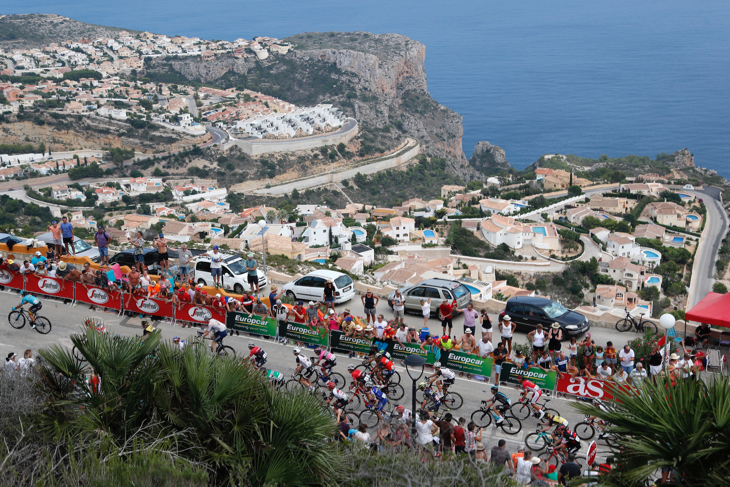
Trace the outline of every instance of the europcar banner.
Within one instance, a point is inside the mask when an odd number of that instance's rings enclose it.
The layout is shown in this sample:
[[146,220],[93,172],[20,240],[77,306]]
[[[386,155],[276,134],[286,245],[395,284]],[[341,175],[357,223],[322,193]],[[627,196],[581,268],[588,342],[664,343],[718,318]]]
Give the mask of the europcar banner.
[[279,334],[280,338],[285,338],[296,341],[303,342],[313,345],[317,345],[328,346],[328,330],[321,328],[316,328],[312,329],[303,324],[292,322],[288,322],[279,324]]
[[344,332],[336,330],[330,331],[330,345],[333,351],[343,353],[348,353],[352,352],[357,353],[369,353],[370,350],[373,343],[373,340],[369,338],[361,338],[347,337]]
[[237,312],[227,313],[226,327],[240,332],[244,332],[273,337],[276,337],[276,321],[272,318],[265,318],[260,316]]
[[39,276],[28,274],[25,291],[33,293],[37,293],[66,299],[73,300],[74,296],[74,288],[73,284],[64,286],[64,289],[61,289],[61,281],[55,278]]
[[468,354],[463,352],[452,350],[442,352],[441,359],[442,366],[449,369],[475,375],[481,375],[487,377],[491,376],[493,361],[492,357],[487,357],[481,358],[474,354]]
[[534,383],[542,389],[551,390],[555,389],[557,377],[557,371],[551,371],[547,372],[537,367],[533,367],[527,370],[522,369],[511,363],[505,362],[502,364],[499,381],[519,385],[523,380],[528,379]]
[[115,290],[104,290],[95,286],[87,285],[85,286],[80,283],[74,283],[75,288],[75,297],[76,301],[88,304],[95,305],[117,310],[121,310],[122,302],[122,292]]
[[208,323],[210,319],[215,319],[223,323],[226,323],[226,309],[210,307],[189,304],[185,304],[182,308],[175,310],[175,320],[204,324]]
[[419,344],[405,343],[402,345],[395,341],[389,341],[386,351],[391,354],[391,358],[394,359],[403,360],[410,355],[419,355],[426,359],[426,363],[431,364],[435,363],[435,356],[424,351],[420,348]]

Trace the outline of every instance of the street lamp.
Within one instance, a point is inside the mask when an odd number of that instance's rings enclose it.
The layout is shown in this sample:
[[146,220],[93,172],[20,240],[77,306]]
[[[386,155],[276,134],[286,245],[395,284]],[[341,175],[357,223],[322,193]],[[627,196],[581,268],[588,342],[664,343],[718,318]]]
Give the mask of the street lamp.
[[264,272],[266,275],[267,271],[266,262],[265,239],[264,237],[269,228],[266,225],[266,220],[259,220],[257,223],[261,229],[259,233],[260,233],[262,240],[262,248],[263,262]]
[[674,327],[676,322],[675,318],[672,314],[666,313],[661,316],[659,320],[660,325],[665,331],[665,360],[664,365],[665,372],[668,367],[669,356],[670,350],[670,338],[668,335],[668,330]]
[[412,415],[411,434],[413,441],[415,441],[416,431],[416,389],[417,381],[422,377],[424,370],[424,366],[426,362],[425,358],[420,355],[414,354],[408,355],[404,361],[408,375],[412,380]]

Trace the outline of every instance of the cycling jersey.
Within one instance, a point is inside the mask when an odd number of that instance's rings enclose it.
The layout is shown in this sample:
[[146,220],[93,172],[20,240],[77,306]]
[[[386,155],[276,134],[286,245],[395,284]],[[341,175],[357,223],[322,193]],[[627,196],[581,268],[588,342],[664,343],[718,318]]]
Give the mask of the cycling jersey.
[[530,391],[536,393],[541,393],[541,390],[539,386],[528,380],[527,380],[522,383],[522,385],[525,391]]
[[214,319],[211,319],[208,326],[208,331],[219,332],[223,332],[227,330],[226,325],[219,321]]
[[433,400],[435,403],[440,404],[441,395],[440,395],[438,391],[435,390],[430,388],[426,388],[424,391],[424,396],[429,398]]
[[31,295],[27,295],[22,298],[21,302],[21,306],[27,303],[29,303],[34,306],[40,304],[40,300],[36,297]]
[[250,352],[249,357],[255,356],[255,360],[258,362],[260,361],[264,361],[267,359],[267,355],[265,351],[260,347],[254,347]]
[[386,357],[382,357],[378,362],[378,366],[379,366],[384,369],[390,370],[390,371],[394,370],[394,366],[393,362]]
[[450,370],[445,368],[441,368],[437,373],[445,379],[448,380],[454,380],[455,376],[454,372]]
[[187,345],[187,341],[183,340],[179,340],[178,344],[177,344],[180,351],[184,351],[184,350]]
[[563,443],[567,445],[570,444],[580,444],[580,440],[575,433],[566,428],[565,428],[561,436],[562,442]]
[[379,401],[387,401],[387,397],[384,392],[381,391],[377,386],[373,386],[371,389],[371,394]]
[[351,373],[352,379],[356,381],[361,377],[363,373],[361,370],[357,369]]
[[331,391],[331,398],[334,398],[340,401],[347,401],[348,397],[346,393],[345,393],[339,389],[336,388]]
[[559,416],[553,416],[552,420],[551,421],[551,426],[557,426],[561,425],[567,427],[569,424],[568,420]]
[[330,352],[326,350],[322,350],[320,353],[319,360],[325,360],[325,362],[333,362],[336,360],[336,356]]
[[505,394],[501,392],[497,392],[492,399],[496,402],[509,406],[511,403],[510,399]]
[[296,358],[296,363],[301,366],[305,368],[310,368],[312,365],[310,360],[306,356],[299,354]]
[[267,372],[267,379],[269,379],[275,381],[280,382],[284,380],[284,375],[281,373],[276,371],[270,370],[268,371]]

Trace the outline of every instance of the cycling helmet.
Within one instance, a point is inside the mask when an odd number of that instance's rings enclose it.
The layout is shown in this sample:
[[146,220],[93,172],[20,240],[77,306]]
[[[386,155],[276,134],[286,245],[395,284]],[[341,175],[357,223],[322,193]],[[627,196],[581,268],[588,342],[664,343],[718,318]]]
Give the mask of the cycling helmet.
[[180,337],[176,336],[174,338],[173,336],[173,341],[179,341],[180,339]]
[[146,327],[149,324],[148,320],[142,320],[141,323],[141,325]]
[[251,349],[255,347],[255,346],[254,342],[248,342],[248,348]]
[[293,352],[295,355],[299,355],[301,352],[302,351],[298,348],[295,348],[294,347]]
[[398,405],[395,409],[398,413],[403,413],[405,409],[402,405]]
[[353,372],[355,370],[356,366],[352,364],[348,365],[347,368],[348,372]]
[[433,365],[434,368],[441,368],[441,363],[437,361]]
[[367,380],[365,383],[365,387],[370,388],[371,388],[375,385],[374,384],[371,380]]
[[566,428],[563,424],[561,424],[557,426],[556,425],[555,432],[559,433],[562,433]]
[[20,291],[20,296],[23,297],[27,294],[26,293],[25,291]]
[[336,386],[336,384],[334,382],[330,381],[325,385],[331,390],[335,388]]
[[498,392],[499,388],[497,385],[492,385],[491,390],[492,393],[494,393]]
[[385,352],[382,350],[379,351],[374,355],[379,358],[383,356]]
[[317,347],[313,350],[315,351],[313,352],[318,354],[322,352],[323,348],[321,347]]
[[386,351],[384,354],[384,355],[389,361],[391,358],[391,357],[390,353]]
[[422,382],[418,384],[418,389],[420,390],[424,390],[427,386],[426,382]]

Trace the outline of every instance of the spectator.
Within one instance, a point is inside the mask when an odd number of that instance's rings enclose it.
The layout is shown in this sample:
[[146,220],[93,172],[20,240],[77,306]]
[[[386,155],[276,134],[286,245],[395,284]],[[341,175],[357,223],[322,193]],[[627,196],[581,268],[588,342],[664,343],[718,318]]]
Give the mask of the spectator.
[[470,302],[465,309],[454,308],[458,312],[463,312],[464,316],[464,333],[466,333],[467,329],[471,330],[472,336],[475,336],[477,319],[480,317],[479,313],[473,308],[473,304]]
[[41,251],[36,251],[34,256],[31,261],[31,263],[35,268],[37,273],[47,274],[46,267],[47,261],[46,257],[42,256]]
[[507,350],[503,341],[497,345],[497,349],[493,352],[495,371],[495,383],[499,384],[499,376],[501,371],[501,367],[507,356]]
[[276,319],[277,323],[276,332],[276,340],[281,341],[283,345],[286,343],[286,339],[279,338],[278,331],[281,326],[285,326],[289,316],[291,313],[288,307],[284,306],[281,300],[277,299],[275,304],[271,307],[271,316]]
[[404,319],[404,299],[399,289],[396,289],[395,293],[392,299],[394,318],[396,323],[402,323]]
[[417,436],[416,440],[418,444],[422,446],[426,446],[432,444],[434,439],[433,437],[434,425],[433,420],[432,422],[429,415],[421,412],[420,420],[416,422]]
[[260,298],[257,298],[255,303],[253,307],[253,314],[264,317],[268,315],[269,309],[262,301]]
[[351,427],[349,423],[348,415],[343,413],[337,408],[337,414],[339,419],[338,426],[339,432],[338,441],[343,441],[348,439],[348,434]]
[[314,301],[310,301],[306,310],[306,324],[309,325],[316,324],[319,318],[319,310],[317,305]]
[[568,373],[568,366],[569,360],[565,354],[562,350],[557,357],[554,362],[555,364],[554,369],[561,373]]
[[32,350],[29,349],[24,352],[24,357],[18,361],[18,367],[19,370],[24,373],[28,373],[32,370],[35,365],[35,361],[32,354]]
[[444,299],[442,303],[439,306],[438,310],[442,325],[444,335],[447,335],[446,327],[450,328],[448,334],[451,335],[453,328],[453,309],[451,305],[447,299]]
[[605,360],[608,365],[612,367],[617,365],[617,352],[613,345],[612,341],[608,341],[605,351]]
[[157,247],[158,251],[158,263],[160,267],[160,274],[169,274],[169,261],[168,244],[165,238],[163,233],[160,233],[157,238],[153,240],[153,245]]
[[388,328],[388,323],[384,319],[384,315],[379,314],[373,324],[374,329],[375,333],[375,337],[376,341],[384,341],[384,336],[386,328]]
[[596,348],[594,364],[595,362],[595,367],[598,368],[602,365],[605,360],[604,357],[605,352],[602,346],[599,346]]
[[487,463],[487,457],[484,444],[480,442],[479,444],[478,442],[476,449],[476,453],[474,457],[475,461],[484,462],[482,463]]
[[512,342],[513,334],[516,328],[516,324],[511,322],[511,317],[508,315],[504,315],[503,320],[500,326],[501,338],[502,342],[507,348],[508,353],[511,353],[512,349]]
[[58,264],[55,274],[56,277],[59,278],[63,279],[64,278],[69,274],[70,270],[69,270],[66,262],[62,261]]
[[628,378],[628,375],[623,367],[621,367],[617,366],[614,372],[614,374],[611,378],[613,381],[619,384],[625,383]]
[[538,367],[547,372],[551,370],[552,368],[553,361],[550,354],[550,351],[544,350],[542,354],[539,358],[536,364]]
[[[418,331],[414,328],[408,328],[407,343],[420,344],[420,339],[418,333]],[[372,326],[368,326],[372,331]]]
[[219,247],[214,245],[212,252],[209,252],[210,259],[211,275],[214,281],[214,285],[217,289],[221,285],[222,267],[223,255],[218,251]]
[[98,225],[94,238],[97,245],[98,249],[101,259],[101,263],[108,266],[109,262],[109,252],[108,245],[112,242],[112,238],[104,229],[102,225]]
[[649,371],[652,377],[658,375],[662,370],[663,356],[662,358],[661,348],[658,343],[655,342],[652,347],[649,357]]
[[643,365],[641,362],[637,362],[634,371],[633,369],[629,376],[630,378],[630,383],[635,387],[639,388],[642,386],[643,382],[647,377],[647,373],[645,369],[644,371]]
[[581,476],[581,469],[579,465],[575,463],[575,455],[569,452],[568,457],[568,462],[563,464],[560,468],[558,475],[558,481],[563,485],[568,485],[569,481],[573,479]]
[[284,295],[283,291],[279,293],[278,291],[278,287],[276,285],[272,285],[270,289],[269,298],[269,305],[273,306],[274,303],[281,298],[282,295]]
[[59,225],[58,227],[57,221],[53,221],[53,223],[46,228],[52,233],[53,245],[56,254],[60,257],[62,253],[63,243],[63,234]]
[[532,452],[528,450],[524,452],[523,458],[517,458],[517,464],[515,470],[515,479],[519,484],[527,485],[531,483],[532,479],[532,468],[533,464],[532,459]]
[[[439,436],[442,454],[452,451],[455,440],[455,433],[453,424],[451,423],[452,419],[451,413],[446,413],[442,420],[434,420],[433,422],[439,429]],[[430,416],[433,413],[428,412]]]
[[[187,245],[183,243],[180,250],[178,250],[178,264],[179,274],[181,282],[184,282],[190,275],[190,263],[193,257],[192,252],[187,249]],[[274,301],[270,301],[270,305],[274,303]],[[272,286],[272,290],[276,287]]]
[[515,350],[514,354],[509,358],[509,361],[514,364],[519,368],[523,368],[523,367],[525,363],[525,357],[521,351],[519,350]]
[[454,427],[455,445],[455,453],[466,453],[466,419],[462,417],[458,419],[458,424]]
[[621,365],[626,374],[630,374],[633,369],[634,365],[634,361],[635,355],[634,351],[630,347],[627,343],[619,354],[619,357],[621,361]]
[[325,313],[328,309],[331,310],[335,310],[335,306],[336,292],[333,282],[331,280],[327,280],[323,289],[322,301],[325,305]]
[[601,365],[597,370],[597,377],[603,380],[607,380],[611,378],[612,374],[612,369],[610,368],[606,362],[605,362],[601,364]]
[[6,358],[5,369],[5,374],[8,376],[12,376],[18,369],[18,365],[16,361],[17,354],[10,352]]
[[137,231],[134,239],[128,237],[127,240],[134,246],[133,252],[135,265],[141,273],[144,269],[144,240],[143,235],[141,231]]
[[477,450],[477,442],[482,442],[482,428],[479,428],[478,433],[476,430],[476,426],[473,421],[468,424],[466,433],[465,438],[465,450],[467,454],[474,458],[476,454]]
[[528,335],[528,339],[532,344],[532,357],[533,361],[537,361],[539,354],[542,354],[545,348],[546,334],[543,330],[542,324],[538,324],[535,330],[531,331]]
[[474,337],[472,329],[467,327],[464,334],[460,337],[459,342],[459,350],[465,353],[473,353],[476,347],[476,341]]
[[695,333],[694,343],[697,347],[701,341],[702,348],[706,348],[712,332],[710,326],[705,323],[701,323],[700,327],[696,328]]
[[497,446],[493,447],[491,451],[491,455],[490,462],[496,465],[501,466],[506,466],[510,472],[514,473],[514,469],[511,460],[511,456],[506,449],[506,442],[504,439],[500,439]]
[[366,317],[367,323],[375,322],[376,311],[376,307],[379,302],[379,297],[373,294],[369,288],[365,295],[361,296],[361,300],[364,306],[364,312]]
[[408,329],[405,324],[406,323],[401,322],[398,330],[396,331],[395,338],[399,345],[403,346],[403,342],[408,340],[407,339]]
[[27,280],[26,274],[31,274],[35,272],[35,268],[29,261],[25,260],[23,263],[23,265],[19,268],[19,272],[23,275],[23,280]]
[[370,436],[367,432],[367,427],[368,426],[363,423],[359,425],[357,433],[354,434],[354,438],[365,444],[369,444],[371,440]]
[[[62,237],[66,252],[67,255],[73,255],[75,258],[74,237],[74,229],[72,224],[68,222],[67,216],[62,216],[62,222],[60,226],[62,233]],[[69,244],[70,246],[70,252],[69,249]]]
[[594,342],[591,338],[590,333],[586,333],[584,342],[583,343],[582,355],[584,360],[584,368],[590,372],[594,371],[593,370],[593,362],[595,354]]
[[483,333],[482,338],[477,344],[477,355],[482,358],[490,356],[494,352],[494,348],[491,342],[488,338],[487,334]]
[[250,292],[253,293],[255,287],[257,296],[260,291],[259,288],[259,282],[257,270],[257,262],[254,258],[254,254],[249,252],[247,259],[244,263],[245,269],[247,273],[247,279],[250,286]]
[[572,337],[568,346],[570,355],[569,357],[571,365],[575,365],[577,361],[578,351],[578,347],[577,342],[575,337]]
[[480,318],[481,326],[481,332],[483,337],[486,336],[491,343],[492,341],[492,331],[493,333],[492,323],[486,309],[482,309]]
[[428,298],[427,300],[421,299],[420,301],[422,312],[422,314],[424,321],[423,327],[426,328],[428,327],[428,320],[430,319],[431,307],[431,303],[432,299]]
[[521,444],[518,447],[518,452],[514,454],[512,454],[513,467],[516,469],[517,468],[518,460],[519,459],[524,457],[525,446]]

